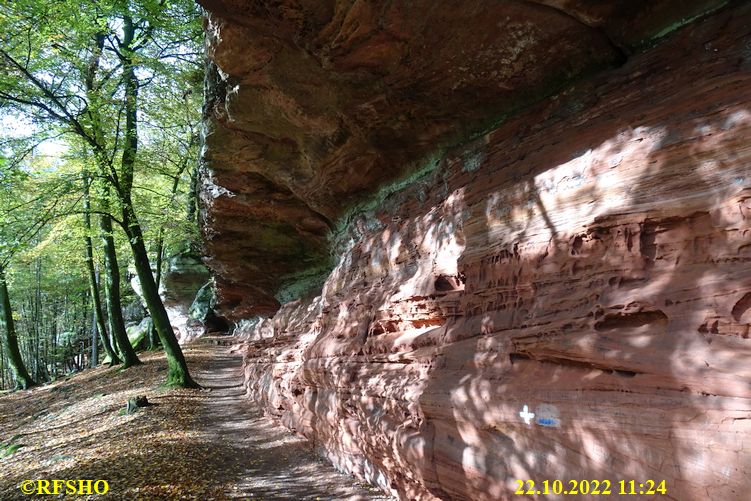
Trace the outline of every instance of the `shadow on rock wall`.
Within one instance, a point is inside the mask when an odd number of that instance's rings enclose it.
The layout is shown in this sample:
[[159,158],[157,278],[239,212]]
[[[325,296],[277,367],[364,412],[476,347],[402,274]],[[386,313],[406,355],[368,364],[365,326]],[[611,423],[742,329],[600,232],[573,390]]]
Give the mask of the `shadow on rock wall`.
[[494,132],[446,158],[430,181],[402,192],[342,258],[316,301],[287,305],[273,320],[275,338],[249,345],[246,361],[247,390],[287,426],[310,438],[333,463],[406,499],[514,499],[520,481],[562,481],[567,491],[571,480],[610,481],[611,498],[618,497],[621,481],[665,483],[667,499],[743,499],[749,467],[749,378],[751,286],[750,177],[751,83],[746,27],[750,7],[742,6],[686,28],[665,44],[634,58],[622,68],[577,87],[508,122]]
[[[749,371],[745,362],[751,350],[748,338],[751,281],[749,219],[749,149],[746,139],[751,131],[749,73],[727,73],[727,64],[736,58],[729,39],[716,41],[723,54],[705,53],[695,77],[705,85],[664,93],[677,80],[663,75],[648,79],[642,101],[622,100],[609,89],[592,89],[589,99],[602,100],[573,118],[548,119],[524,131],[511,148],[494,140],[482,176],[502,178],[506,169],[529,181],[504,187],[488,196],[485,184],[473,183],[465,195],[473,223],[465,226],[466,249],[459,267],[467,282],[461,309],[468,314],[448,323],[420,401],[421,414],[422,454],[433,458],[421,473],[431,493],[443,499],[495,499],[512,495],[523,481],[563,480],[565,490],[574,486],[568,480],[610,480],[614,495],[620,490],[619,480],[642,482],[666,480],[667,496],[677,499],[741,499],[751,459],[742,449],[748,438]],[[500,138],[513,127],[505,127],[493,135]],[[524,152],[508,162],[508,151]],[[625,76],[634,70],[628,66],[620,72]]]

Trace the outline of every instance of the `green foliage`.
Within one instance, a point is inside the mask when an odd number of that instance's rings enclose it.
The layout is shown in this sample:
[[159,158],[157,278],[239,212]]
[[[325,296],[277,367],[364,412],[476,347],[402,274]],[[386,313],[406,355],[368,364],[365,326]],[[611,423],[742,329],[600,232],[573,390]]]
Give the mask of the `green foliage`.
[[27,248],[38,236],[45,226],[51,221],[71,203],[73,199],[70,195],[72,184],[71,178],[64,174],[52,176],[49,173],[49,167],[42,159],[33,158],[22,167],[6,160],[1,165],[0,176],[3,181],[0,185],[0,267],[6,267],[13,256]]
[[[0,268],[7,273],[22,354],[37,375],[53,379],[58,371],[75,370],[84,363],[84,352],[91,349],[91,310],[86,269],[85,235],[98,245],[101,231],[95,223],[89,231],[83,223],[83,177],[93,177],[91,192],[92,220],[104,213],[113,214],[115,223],[122,223],[123,192],[132,182],[132,196],[150,252],[174,253],[188,246],[198,236],[194,216],[188,209],[194,194],[189,190],[197,163],[202,75],[202,33],[198,9],[192,0],[99,0],[95,2],[16,0],[0,3]],[[137,81],[139,150],[132,163],[125,163],[126,141],[127,66],[133,69]],[[121,292],[125,303],[136,299],[129,282],[133,272],[128,238],[116,224],[113,235],[122,273]],[[94,266],[103,273],[102,249],[94,248]],[[8,368],[0,354],[0,389],[7,384],[2,375]],[[125,29],[129,22],[133,27],[133,39],[126,44]],[[46,157],[45,146],[53,145],[60,154]]]
[[[111,165],[95,185],[95,199],[99,198],[104,185],[113,183],[117,189],[127,176],[118,165],[124,147],[125,105],[123,68],[127,59],[133,62],[138,80],[140,154],[135,165],[134,204],[141,209],[146,237],[154,242],[161,227],[169,250],[178,250],[183,235],[196,236],[195,226],[185,215],[191,174],[197,162],[200,111],[202,62],[202,34],[197,8],[192,1],[104,1],[90,2],[19,0],[0,4],[0,118],[13,116],[13,122],[31,124],[29,136],[13,138],[13,144],[6,144],[11,164],[17,165],[35,146],[52,136],[65,143],[78,164],[78,173],[69,173],[71,182],[80,182],[80,169],[96,171],[98,159]],[[0,168],[2,186],[25,173],[20,168],[5,168],[6,158]],[[135,23],[135,38],[130,46],[123,46],[123,24],[126,17]],[[17,247],[18,242],[3,234],[5,246]],[[60,164],[48,167],[59,173]],[[121,207],[114,206],[109,209],[116,214]]]

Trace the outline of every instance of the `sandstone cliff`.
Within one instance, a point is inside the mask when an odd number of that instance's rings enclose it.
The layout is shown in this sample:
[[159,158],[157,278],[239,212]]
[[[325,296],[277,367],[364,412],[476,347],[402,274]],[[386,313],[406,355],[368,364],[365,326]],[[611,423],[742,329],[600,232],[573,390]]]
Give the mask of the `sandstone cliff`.
[[[512,499],[520,480],[612,480],[665,480],[669,499],[745,499],[750,484],[751,294],[751,6],[737,4],[688,25],[654,47],[637,51],[644,40],[708,7],[689,2],[656,25],[562,2],[565,11],[518,1],[503,15],[468,9],[478,28],[448,32],[458,47],[480,48],[491,23],[524,21],[551,36],[529,38],[543,47],[561,39],[556,58],[543,59],[540,47],[504,56],[463,55],[473,76],[467,80],[439,67],[446,53],[429,56],[413,47],[415,20],[396,7],[375,14],[349,11],[311,12],[308,3],[279,3],[289,10],[258,14],[227,3],[205,2],[217,17],[208,22],[218,72],[211,83],[204,197],[207,244],[225,311],[235,319],[276,312],[286,284],[326,278],[319,296],[285,303],[272,318],[244,323],[239,332],[247,336],[245,371],[248,393],[288,427],[309,438],[332,463],[404,499]],[[558,72],[580,77],[629,56],[624,65],[584,79],[547,99],[538,97],[559,85]],[[447,147],[501,117],[500,126],[459,147]],[[325,277],[329,249],[335,249],[334,269]],[[520,64],[513,75],[492,76],[513,63]],[[398,100],[408,81],[423,85]],[[480,60],[498,63],[483,77]],[[426,6],[424,20],[441,25]],[[521,87],[530,94],[509,99]],[[258,19],[285,20],[275,26]]]

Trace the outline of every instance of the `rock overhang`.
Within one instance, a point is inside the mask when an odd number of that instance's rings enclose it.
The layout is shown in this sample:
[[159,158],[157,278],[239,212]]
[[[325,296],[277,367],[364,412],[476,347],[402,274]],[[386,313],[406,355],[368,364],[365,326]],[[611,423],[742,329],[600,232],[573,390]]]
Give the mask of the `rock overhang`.
[[378,192],[388,185],[398,185],[442,151],[478,135],[524,107],[595,71],[620,64],[634,51],[696,17],[722,6],[725,1],[635,1],[591,2],[581,0],[416,2],[313,1],[243,2],[236,0],[201,0],[208,13],[206,24],[209,57],[202,178],[202,219],[207,263],[216,275],[218,308],[231,319],[273,314],[282,302],[320,284],[332,262],[330,237],[358,207],[379,203]]

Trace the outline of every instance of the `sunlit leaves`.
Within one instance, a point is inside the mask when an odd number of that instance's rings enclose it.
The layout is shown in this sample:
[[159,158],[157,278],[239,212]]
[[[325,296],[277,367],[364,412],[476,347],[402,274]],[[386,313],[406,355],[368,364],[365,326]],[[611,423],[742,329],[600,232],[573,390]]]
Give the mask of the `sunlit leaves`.
[[[42,191],[57,183],[46,198],[57,206],[60,192],[80,193],[80,169],[98,170],[93,155],[113,164],[113,170],[93,186],[94,210],[103,185],[114,182],[123,145],[123,58],[126,54],[135,63],[139,82],[139,139],[141,151],[136,164],[134,198],[137,206],[143,209],[143,223],[147,238],[154,237],[156,229],[165,228],[168,242],[195,236],[195,226],[185,220],[187,190],[197,158],[197,126],[199,118],[202,36],[197,8],[192,1],[143,0],[136,2],[117,0],[93,2],[18,0],[0,5],[0,116],[19,124],[28,119],[33,125],[26,136],[4,140],[0,145],[12,162],[20,165],[35,152],[34,146],[46,137],[64,133],[57,139],[68,144],[68,159],[52,166],[61,176],[48,186],[26,186],[26,191]],[[0,220],[5,223],[0,260],[6,260],[22,243],[25,232],[11,223],[7,209]],[[130,48],[122,48],[123,20],[126,15],[132,17],[137,26],[135,38]],[[0,182],[10,188],[29,167],[9,169],[0,164]],[[5,198],[0,200],[0,211],[14,204],[7,192]],[[116,213],[121,209],[115,196],[109,211]],[[98,54],[96,37],[104,37],[103,48]],[[45,207],[36,205],[36,215],[45,214]],[[71,158],[79,173],[70,173]],[[91,151],[92,144],[98,144],[99,151]],[[76,201],[64,193],[67,203]]]
[[[84,178],[91,178],[91,218],[110,213],[116,223],[127,220],[132,199],[151,250],[163,247],[152,242],[165,242],[169,253],[184,247],[196,234],[194,222],[186,217],[190,179],[197,161],[197,131],[200,109],[200,81],[202,38],[197,8],[192,0],[98,0],[94,2],[17,0],[0,3],[0,118],[6,137],[0,138],[0,266],[6,270],[16,296],[27,297],[33,287],[46,293],[49,304],[68,301],[68,297],[85,293],[83,237],[99,241],[99,229],[95,223],[89,230],[82,222]],[[137,102],[126,70],[136,65],[139,154],[126,161],[126,104]],[[114,240],[126,271],[128,239],[115,224]],[[43,158],[39,146],[52,137],[61,147],[56,158]],[[126,27],[135,26],[132,39],[126,42]],[[94,259],[98,264],[101,257],[94,248]],[[65,311],[78,311],[65,305]]]

